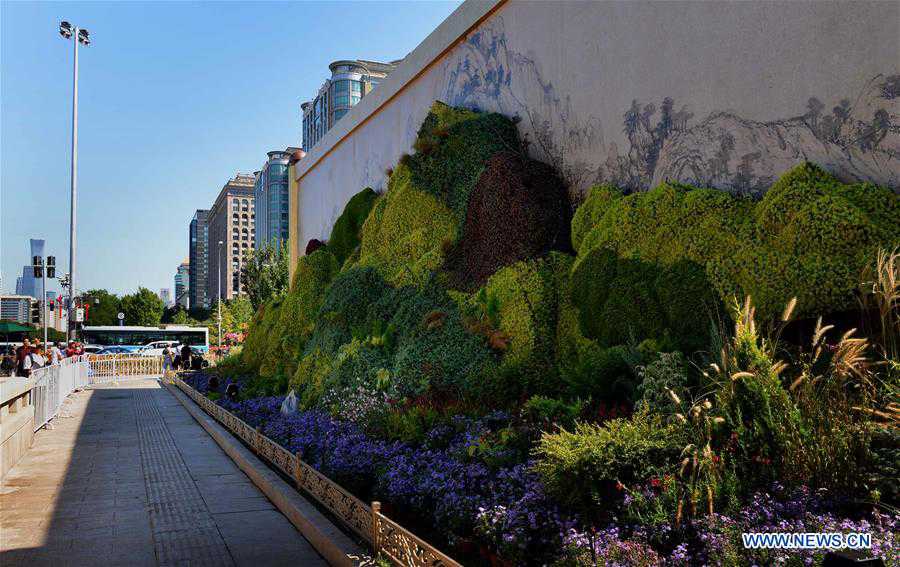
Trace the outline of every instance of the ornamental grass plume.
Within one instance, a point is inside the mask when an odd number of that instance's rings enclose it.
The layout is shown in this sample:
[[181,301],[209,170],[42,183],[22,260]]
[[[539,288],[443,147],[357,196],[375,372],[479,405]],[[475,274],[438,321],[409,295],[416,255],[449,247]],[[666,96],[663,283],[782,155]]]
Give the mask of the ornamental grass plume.
[[879,317],[879,326],[872,334],[878,337],[883,357],[890,362],[900,360],[900,249],[895,248],[891,253],[884,249],[879,250],[874,265],[870,265],[864,272],[859,296],[862,309],[864,313],[877,310]]
[[682,401],[670,388],[668,394],[677,407],[676,419],[683,425],[688,442],[681,451],[676,487],[677,506],[674,521],[676,527],[681,526],[685,513],[685,505],[691,518],[698,516],[698,504],[704,500],[707,514],[712,515],[718,486],[722,476],[723,461],[713,448],[716,430],[725,423],[725,418],[713,414],[713,405],[709,398],[698,399],[690,403]]

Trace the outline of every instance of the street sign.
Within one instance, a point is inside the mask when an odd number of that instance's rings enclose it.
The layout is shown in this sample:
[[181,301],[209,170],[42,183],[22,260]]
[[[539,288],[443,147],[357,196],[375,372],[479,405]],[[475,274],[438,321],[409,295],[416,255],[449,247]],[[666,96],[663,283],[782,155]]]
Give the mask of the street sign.
[[117,316],[119,320],[123,320],[125,316],[123,312],[119,312]]
[[82,308],[78,308],[76,309],[75,320],[77,322],[84,322],[84,309]]

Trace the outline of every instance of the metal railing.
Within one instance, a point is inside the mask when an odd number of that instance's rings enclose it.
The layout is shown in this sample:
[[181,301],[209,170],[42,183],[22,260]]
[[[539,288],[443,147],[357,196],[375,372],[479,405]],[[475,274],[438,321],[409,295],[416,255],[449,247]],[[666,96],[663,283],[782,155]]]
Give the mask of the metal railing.
[[156,356],[145,356],[121,354],[114,354],[110,355],[89,355],[85,356],[90,366],[91,384],[115,382],[125,379],[134,379],[161,376],[163,372],[162,365],[162,357]]
[[29,379],[33,382],[32,393],[32,403],[35,409],[34,430],[38,430],[59,414],[61,407],[67,396],[76,390],[86,387],[89,383],[89,366],[87,362],[77,358],[63,359],[60,364],[39,368],[33,371]]
[[300,453],[295,455],[217,404],[176,376],[173,382],[205,411],[248,445],[251,449],[285,474],[294,479],[298,487],[325,507],[347,527],[371,545],[375,555],[382,554],[398,565],[409,567],[462,567],[458,563],[380,512],[380,503],[374,502],[369,506],[302,460]]
[[156,378],[162,375],[162,357],[147,357],[123,355],[85,355],[63,359],[59,364],[35,369],[27,380],[32,386],[32,403],[35,409],[34,430],[36,431],[48,423],[59,414],[63,403],[67,396],[77,390],[93,385],[131,379]]

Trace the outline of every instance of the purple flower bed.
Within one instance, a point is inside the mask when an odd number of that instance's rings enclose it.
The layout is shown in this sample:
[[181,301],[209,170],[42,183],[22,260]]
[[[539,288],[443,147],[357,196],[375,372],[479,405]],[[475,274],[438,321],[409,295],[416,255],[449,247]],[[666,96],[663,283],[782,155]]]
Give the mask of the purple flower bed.
[[[283,397],[266,397],[234,402],[223,397],[216,402],[291,451],[301,451],[304,460],[364,500],[379,499],[395,509],[391,516],[410,523],[418,533],[439,543],[441,537],[451,545],[474,537],[512,564],[545,564],[562,559],[566,564],[639,565],[813,565],[822,561],[823,551],[753,551],[742,549],[741,532],[864,532],[873,534],[873,554],[884,558],[887,565],[898,565],[894,547],[900,516],[873,513],[865,517],[847,517],[833,497],[803,488],[790,491],[776,484],[769,492],[756,494],[742,509],[729,516],[716,514],[676,528],[667,521],[645,524],[616,522],[602,529],[585,530],[574,515],[566,513],[553,503],[528,462],[505,466],[490,466],[473,455],[472,449],[485,433],[505,420],[501,413],[477,419],[457,417],[451,427],[439,426],[428,433],[426,441],[418,446],[372,438],[351,422],[341,421],[318,409],[286,415],[279,413]],[[208,392],[206,376],[198,375],[187,380],[200,392]],[[228,381],[222,381],[217,391],[224,392]],[[644,490],[645,496],[653,497],[653,490]]]

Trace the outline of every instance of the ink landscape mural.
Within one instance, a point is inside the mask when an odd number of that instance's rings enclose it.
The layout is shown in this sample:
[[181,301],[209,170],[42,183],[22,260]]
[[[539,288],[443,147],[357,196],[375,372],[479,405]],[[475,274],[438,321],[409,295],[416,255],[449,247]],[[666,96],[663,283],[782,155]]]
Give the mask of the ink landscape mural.
[[[656,101],[636,98],[618,115],[602,119],[595,114],[575,113],[569,97],[545,77],[537,60],[509,48],[502,15],[469,36],[445,69],[445,86],[441,99],[455,106],[493,111],[518,118],[536,156],[558,167],[572,188],[584,189],[594,184],[608,183],[630,190],[648,189],[668,179],[758,197],[782,173],[806,160],[816,163],[845,181],[869,181],[895,188],[900,187],[900,74],[878,74],[860,86],[859,91],[834,100],[815,97],[797,103],[797,114],[765,121],[751,120],[734,111],[716,110],[703,117],[695,115],[691,103],[667,95]],[[619,126],[619,136],[604,136],[604,121]]]

